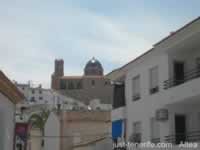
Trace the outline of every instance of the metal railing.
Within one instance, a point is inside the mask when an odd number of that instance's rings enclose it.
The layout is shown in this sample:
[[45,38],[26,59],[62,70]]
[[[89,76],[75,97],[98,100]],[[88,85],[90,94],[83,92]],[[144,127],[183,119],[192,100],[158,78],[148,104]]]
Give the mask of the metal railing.
[[126,150],[126,147],[120,147],[118,148],[113,148],[113,150]]
[[160,143],[160,138],[153,138],[152,137],[151,142],[157,144],[155,143]]
[[165,141],[168,143],[176,144],[180,144],[181,142],[185,142],[186,140],[186,134],[184,133],[179,133],[177,134],[165,136]]
[[192,131],[194,132],[189,132],[187,135],[187,139],[189,142],[193,142],[200,141],[200,131]]
[[200,67],[196,67],[196,68],[190,70],[184,73],[183,79],[182,80],[178,80],[174,77],[169,79],[165,81],[164,82],[164,89],[169,89],[169,88],[177,86],[182,84],[190,80],[200,77]]
[[200,141],[200,131],[191,131],[193,132],[184,133],[180,133],[172,135],[165,136],[165,141],[168,143],[176,144],[180,144],[181,142],[185,143],[183,142],[195,142]]

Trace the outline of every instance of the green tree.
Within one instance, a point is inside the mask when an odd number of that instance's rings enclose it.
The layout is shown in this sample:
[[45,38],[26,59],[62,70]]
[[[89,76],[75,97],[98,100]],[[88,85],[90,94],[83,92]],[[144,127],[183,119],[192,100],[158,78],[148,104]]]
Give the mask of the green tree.
[[[29,123],[31,126],[31,128],[39,128],[42,134],[43,137],[44,135],[44,130],[45,124],[47,120],[50,113],[51,112],[47,111],[43,110],[42,112],[38,114],[34,114],[30,117],[29,122]],[[44,146],[44,141],[43,139],[41,145]]]

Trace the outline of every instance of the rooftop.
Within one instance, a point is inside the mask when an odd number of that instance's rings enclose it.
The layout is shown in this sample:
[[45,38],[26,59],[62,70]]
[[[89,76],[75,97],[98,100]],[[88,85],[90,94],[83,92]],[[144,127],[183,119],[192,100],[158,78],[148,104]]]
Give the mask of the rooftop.
[[19,91],[17,87],[10,81],[4,73],[0,70],[0,92],[4,95],[15,104],[23,100],[24,98],[23,94]]

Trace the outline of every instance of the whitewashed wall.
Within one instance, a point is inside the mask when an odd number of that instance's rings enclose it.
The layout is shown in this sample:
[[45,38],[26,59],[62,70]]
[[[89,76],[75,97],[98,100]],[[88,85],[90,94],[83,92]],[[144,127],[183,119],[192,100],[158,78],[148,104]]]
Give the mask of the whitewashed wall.
[[[56,114],[52,113],[49,116],[49,117],[45,125],[45,136],[47,136],[45,139],[44,140],[44,150],[60,150],[60,138],[58,138],[60,135],[60,123],[58,119],[55,115]],[[56,138],[52,138],[48,137],[48,136],[52,136]]]
[[[142,121],[142,141],[149,141],[151,136],[150,123],[150,118],[155,117],[155,113],[157,109],[165,107],[170,104],[181,103],[173,109],[171,107],[168,121],[160,123],[161,130],[160,134],[162,138],[172,132],[173,126],[172,126],[174,118],[173,117],[175,113],[182,110],[182,113],[186,113],[184,109],[178,106],[184,102],[184,100],[188,101],[192,100],[193,97],[200,98],[199,89],[200,82],[200,78],[190,81],[182,85],[166,90],[163,89],[163,82],[169,79],[172,75],[172,63],[174,59],[183,59],[186,63],[186,69],[191,69],[195,64],[195,58],[200,56],[199,50],[200,46],[196,38],[200,36],[199,29],[200,20],[189,29],[187,29],[176,35],[176,39],[170,39],[157,46],[149,53],[145,55],[141,58],[130,64],[131,68],[127,73],[125,84],[126,92],[126,104],[127,132],[127,140],[133,132],[133,123],[138,121]],[[150,96],[149,92],[150,83],[149,78],[149,70],[158,65],[159,79],[159,92]],[[140,74],[140,89],[141,99],[137,101],[132,101],[132,79]],[[198,113],[197,111],[187,108],[188,113]],[[192,104],[192,102],[189,103]],[[184,106],[187,107],[187,105]]]
[[[142,123],[142,128],[143,134],[142,132],[142,137],[144,141],[149,140],[150,134],[150,129],[149,131],[150,123],[150,118],[154,117],[155,115],[155,110],[163,106],[164,106],[165,100],[162,95],[164,91],[163,86],[163,81],[164,81],[169,78],[168,77],[168,57],[165,55],[157,54],[155,53],[154,57],[151,57],[145,60],[145,62],[138,63],[133,69],[128,72],[126,80],[126,104],[127,131],[127,140],[133,132],[133,122],[141,121]],[[156,66],[158,66],[159,78],[159,92],[153,95],[149,94],[150,83],[149,78],[149,70]],[[141,90],[140,88],[141,99],[137,101],[132,101],[132,78],[133,78],[138,75],[140,75],[140,84]]]
[[1,93],[0,94],[0,150],[13,150],[13,146],[14,132],[14,121],[15,105],[6,97]]

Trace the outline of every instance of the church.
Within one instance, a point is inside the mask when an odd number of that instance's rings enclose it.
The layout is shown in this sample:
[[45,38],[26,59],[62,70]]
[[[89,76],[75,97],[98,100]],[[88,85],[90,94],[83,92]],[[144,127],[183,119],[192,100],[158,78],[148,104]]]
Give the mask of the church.
[[110,105],[112,103],[113,91],[112,85],[110,84],[110,80],[104,76],[104,70],[101,64],[98,60],[93,57],[91,60],[89,60],[85,66],[84,70],[84,74],[79,76],[64,76],[64,60],[62,59],[57,59],[55,60],[55,64],[54,73],[52,74],[51,81],[51,88],[58,91],[62,94],[73,98],[79,100],[87,105],[91,104],[92,103],[97,103],[104,104],[108,104]]

